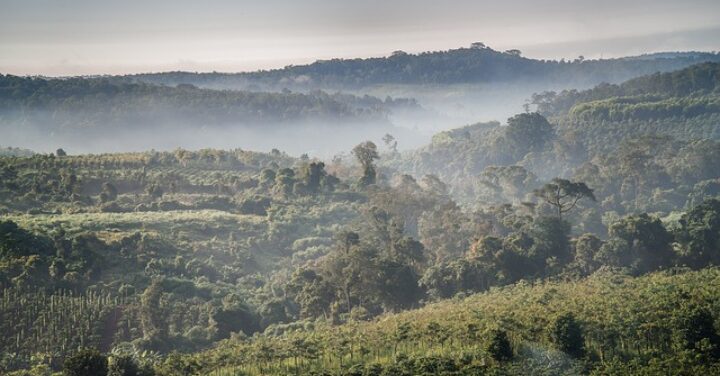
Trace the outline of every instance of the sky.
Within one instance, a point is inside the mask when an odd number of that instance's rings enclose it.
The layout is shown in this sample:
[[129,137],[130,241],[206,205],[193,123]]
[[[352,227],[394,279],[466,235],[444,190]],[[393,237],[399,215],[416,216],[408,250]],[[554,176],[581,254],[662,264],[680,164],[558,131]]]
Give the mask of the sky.
[[525,56],[542,59],[615,57],[662,51],[681,50],[720,51],[720,0],[593,0],[505,0],[501,1],[469,0],[262,0],[156,0],[0,0],[0,73],[49,76],[151,72],[175,70],[239,72],[303,64],[320,59],[386,56],[396,50],[415,52],[444,50],[461,47],[480,40],[496,50],[520,49]]

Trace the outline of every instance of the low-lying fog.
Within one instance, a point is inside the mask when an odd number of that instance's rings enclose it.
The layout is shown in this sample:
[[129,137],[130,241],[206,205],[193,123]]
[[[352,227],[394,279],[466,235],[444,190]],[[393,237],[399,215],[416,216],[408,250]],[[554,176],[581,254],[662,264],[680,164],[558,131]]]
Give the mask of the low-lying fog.
[[327,160],[337,154],[346,152],[362,141],[371,140],[380,145],[382,137],[389,133],[395,137],[401,150],[418,147],[426,143],[432,135],[429,131],[393,126],[373,124],[299,124],[285,123],[280,125],[221,127],[180,128],[148,124],[141,127],[134,127],[130,129],[120,128],[105,131],[95,130],[48,131],[22,126],[5,125],[0,127],[3,136],[0,145],[31,149],[37,152],[52,152],[61,147],[70,154],[91,153],[102,153],[155,150],[172,150],[178,148],[193,150],[208,148],[230,149],[239,148],[247,150],[268,152],[273,149],[278,149],[294,156],[307,155]]

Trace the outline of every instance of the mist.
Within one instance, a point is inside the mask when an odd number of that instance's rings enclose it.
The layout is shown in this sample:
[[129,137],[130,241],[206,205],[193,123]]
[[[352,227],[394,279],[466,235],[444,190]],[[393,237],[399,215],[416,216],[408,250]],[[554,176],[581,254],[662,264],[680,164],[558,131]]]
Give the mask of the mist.
[[184,119],[170,120],[165,117],[165,123],[115,124],[113,129],[94,130],[70,129],[49,130],[36,125],[7,123],[0,127],[3,137],[1,143],[44,153],[51,153],[60,148],[71,154],[99,154],[119,152],[138,152],[150,150],[169,151],[179,148],[194,150],[210,148],[229,150],[239,148],[246,150],[270,152],[274,148],[296,157],[303,155],[328,160],[337,154],[345,153],[361,142],[372,139],[379,144],[384,134],[391,134],[397,139],[400,150],[418,147],[426,143],[432,137],[432,132],[395,126],[386,123],[346,123],[340,126],[336,123],[308,122],[295,122],[251,124],[246,123],[217,125],[177,126],[185,123]]

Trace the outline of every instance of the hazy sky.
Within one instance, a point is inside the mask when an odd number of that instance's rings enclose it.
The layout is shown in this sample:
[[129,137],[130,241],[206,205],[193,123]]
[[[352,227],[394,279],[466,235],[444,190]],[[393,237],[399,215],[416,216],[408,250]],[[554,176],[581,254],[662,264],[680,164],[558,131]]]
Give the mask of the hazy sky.
[[265,0],[259,1],[139,0],[0,0],[0,73],[62,75],[180,70],[203,71],[238,71],[281,67],[288,64],[300,64],[333,57],[355,57],[384,56],[397,49],[413,52],[458,48],[479,40],[498,50],[518,48],[527,56],[541,58],[608,57],[668,50],[720,50],[720,0],[593,0],[518,0],[489,1],[479,0]]

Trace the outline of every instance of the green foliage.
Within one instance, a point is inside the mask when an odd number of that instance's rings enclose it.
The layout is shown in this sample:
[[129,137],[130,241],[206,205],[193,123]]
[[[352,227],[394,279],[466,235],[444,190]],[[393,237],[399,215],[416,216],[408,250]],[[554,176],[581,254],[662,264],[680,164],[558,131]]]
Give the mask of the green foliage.
[[575,358],[579,358],[585,355],[585,341],[582,327],[571,313],[567,313],[557,317],[551,326],[549,334],[551,342],[555,345],[557,349]]
[[568,212],[576,207],[579,200],[586,198],[595,201],[596,199],[592,190],[584,182],[574,182],[564,179],[556,178],[550,183],[546,184],[541,188],[535,191],[534,194],[549,204],[555,207],[558,218],[562,218],[563,214]]
[[[636,374],[640,369],[655,375],[660,370],[670,370],[678,374],[687,374],[688,370],[715,370],[719,364],[706,353],[711,319],[694,319],[686,314],[685,302],[712,312],[719,304],[715,286],[720,275],[717,269],[707,269],[697,272],[657,273],[636,278],[614,274],[599,274],[581,281],[520,284],[461,299],[441,301],[419,309],[385,316],[369,322],[351,322],[338,326],[321,323],[275,336],[225,341],[217,347],[198,354],[184,356],[182,363],[201,364],[201,372],[230,371],[251,374],[305,374],[322,373],[342,375],[376,371],[421,374],[445,371],[518,375],[553,370],[553,374]],[[489,362],[493,355],[488,349],[490,342],[505,342],[498,333],[506,333],[505,339],[515,344],[512,361]],[[699,346],[689,350],[673,345],[687,327],[700,329]],[[311,353],[303,356],[297,345],[308,341],[316,345]],[[693,321],[683,321],[680,317],[690,317]],[[498,325],[507,329],[498,332]],[[682,322],[704,323],[687,325]]]
[[496,329],[492,331],[489,336],[490,340],[487,346],[487,353],[496,361],[501,362],[508,361],[512,359],[514,355],[512,347],[507,335],[505,331]]
[[154,372],[139,366],[133,357],[128,355],[118,355],[109,357],[108,376],[152,376]]
[[505,134],[510,141],[514,148],[520,150],[524,153],[541,151],[554,135],[553,129],[548,120],[538,113],[523,113],[513,116],[507,120],[507,128]]
[[642,273],[667,267],[673,263],[675,256],[671,244],[674,238],[665,228],[659,219],[651,217],[645,214],[623,218],[611,225],[609,230],[610,240],[600,251],[599,257],[607,261],[614,266],[627,266],[637,273]]
[[353,154],[357,159],[363,169],[362,176],[359,183],[363,186],[374,184],[376,180],[376,169],[374,163],[375,160],[380,158],[375,144],[369,140],[356,146],[352,151]]
[[676,327],[677,325],[676,341],[678,346],[683,349],[695,352],[699,355],[708,357],[712,359],[716,359],[720,358],[720,336],[715,328],[713,316],[709,310],[703,307],[691,306],[687,306],[676,315]]
[[108,363],[107,358],[95,349],[85,349],[66,359],[63,368],[63,376],[104,376],[108,374]]
[[559,94],[551,92],[533,96],[533,102],[538,105],[540,112],[547,115],[561,113],[569,111],[578,104],[591,102],[609,98],[643,96],[654,96],[681,97],[699,93],[713,93],[720,82],[718,72],[720,68],[720,64],[714,63],[704,63],[667,73],[657,73],[632,79],[619,85],[603,84],[587,91],[567,90]]
[[675,231],[675,236],[682,248],[683,261],[689,265],[696,268],[706,265],[720,265],[720,200],[714,199],[705,202],[695,207],[688,212],[684,214],[680,221],[680,227]]

